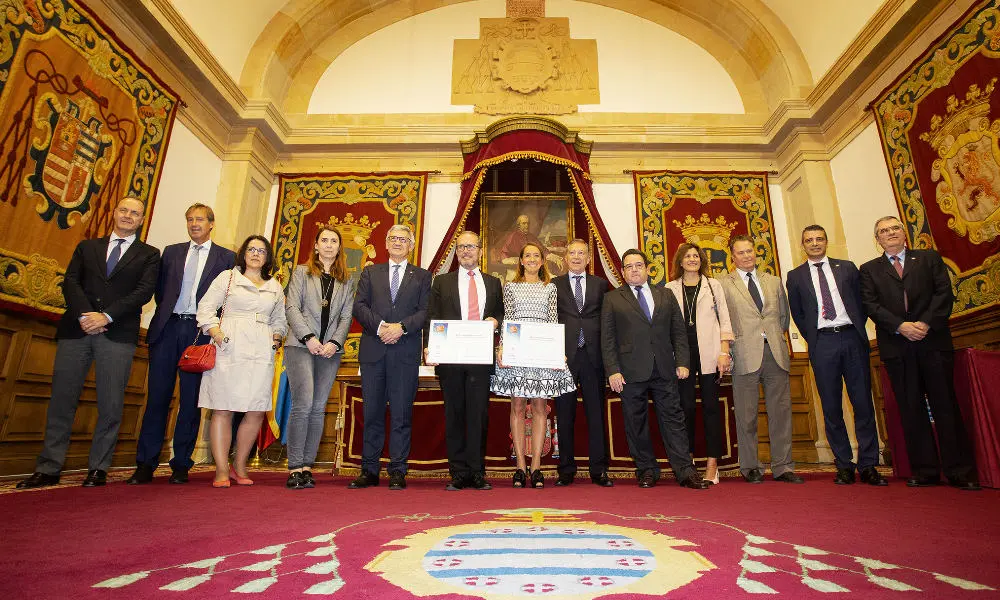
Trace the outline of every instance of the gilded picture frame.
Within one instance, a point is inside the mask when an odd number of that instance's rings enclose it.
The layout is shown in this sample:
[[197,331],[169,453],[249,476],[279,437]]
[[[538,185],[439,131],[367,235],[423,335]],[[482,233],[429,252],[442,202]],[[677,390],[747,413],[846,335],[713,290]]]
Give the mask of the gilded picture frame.
[[516,275],[520,251],[526,243],[532,242],[542,246],[544,263],[552,277],[566,273],[565,256],[567,244],[575,237],[574,224],[574,199],[572,193],[483,193],[481,203],[481,224],[483,252],[480,269],[499,278],[504,282],[510,281]]

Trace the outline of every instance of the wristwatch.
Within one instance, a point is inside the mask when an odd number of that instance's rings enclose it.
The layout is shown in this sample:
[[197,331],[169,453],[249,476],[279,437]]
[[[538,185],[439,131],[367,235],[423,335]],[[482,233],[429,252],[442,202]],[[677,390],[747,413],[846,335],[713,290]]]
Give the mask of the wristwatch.
[[299,339],[300,343],[305,344],[306,344],[309,339],[317,337],[314,333],[310,333],[306,335]]
[[404,324],[402,323],[400,323],[400,327],[404,335],[408,333],[408,332]]

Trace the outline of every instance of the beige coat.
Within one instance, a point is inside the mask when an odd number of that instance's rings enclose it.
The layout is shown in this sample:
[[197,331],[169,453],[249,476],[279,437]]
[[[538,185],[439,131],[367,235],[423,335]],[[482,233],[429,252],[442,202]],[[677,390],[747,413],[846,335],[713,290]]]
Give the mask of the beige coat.
[[786,292],[780,279],[775,276],[758,270],[757,275],[760,282],[764,308],[763,315],[757,308],[741,276],[742,271],[735,270],[719,279],[725,293],[734,335],[733,350],[733,374],[740,375],[756,372],[762,364],[765,334],[774,360],[785,371],[790,371],[790,356],[785,334],[789,327],[790,315]]
[[[726,298],[720,282],[715,279],[701,276],[701,288],[695,301],[695,319],[697,332],[700,364],[703,374],[717,372],[718,358],[721,353],[722,341],[730,341],[734,339]],[[673,292],[683,313],[685,298],[681,278],[666,283],[666,288]]]
[[[206,333],[213,325],[218,325],[228,340],[217,349],[215,367],[202,375],[198,407],[241,412],[252,411],[265,411],[271,408],[272,384],[274,373],[273,334],[284,336],[287,329],[284,296],[281,286],[275,278],[268,279],[259,289],[237,269],[230,269],[219,274],[198,304],[197,319],[199,327]],[[221,325],[216,313],[223,303],[232,273],[232,282]]]

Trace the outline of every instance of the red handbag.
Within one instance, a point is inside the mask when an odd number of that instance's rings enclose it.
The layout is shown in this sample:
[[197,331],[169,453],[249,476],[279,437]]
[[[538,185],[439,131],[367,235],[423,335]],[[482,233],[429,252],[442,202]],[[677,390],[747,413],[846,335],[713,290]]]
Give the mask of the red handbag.
[[[185,348],[178,362],[178,368],[183,371],[193,373],[202,373],[214,368],[216,359],[216,345],[212,342],[200,346],[196,343],[201,331],[196,332],[194,343]],[[232,272],[220,314],[219,325],[221,324],[233,277]]]

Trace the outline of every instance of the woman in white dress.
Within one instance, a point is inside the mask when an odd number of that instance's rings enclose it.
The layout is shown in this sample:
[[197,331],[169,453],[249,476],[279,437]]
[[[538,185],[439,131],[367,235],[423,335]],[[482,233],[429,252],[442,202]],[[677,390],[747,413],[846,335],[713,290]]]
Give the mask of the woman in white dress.
[[[567,366],[559,369],[505,366],[502,362],[502,344],[499,349],[498,365],[491,379],[491,391],[497,394],[511,397],[510,425],[517,465],[513,480],[513,487],[527,486],[524,418],[526,404],[530,399],[532,415],[530,487],[544,488],[544,479],[540,469],[541,455],[545,437],[547,400],[576,389],[574,380]],[[541,247],[530,243],[521,250],[517,275],[513,281],[505,284],[503,290],[505,320],[558,323],[555,284],[551,283],[549,274],[543,263]]]
[[[198,304],[197,319],[199,328],[210,336],[217,347],[215,367],[202,375],[198,407],[212,409],[210,428],[211,449],[216,467],[214,487],[230,487],[229,451],[231,444],[233,411],[246,413],[238,429],[236,454],[232,468],[233,478],[238,485],[252,485],[253,481],[247,477],[246,464],[266,411],[271,408],[275,353],[287,329],[283,291],[278,281],[272,278],[273,256],[270,243],[261,235],[252,235],[244,241],[238,252],[234,268],[220,273]],[[217,316],[224,303],[222,319]]]

